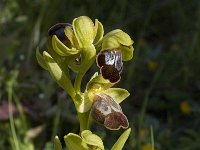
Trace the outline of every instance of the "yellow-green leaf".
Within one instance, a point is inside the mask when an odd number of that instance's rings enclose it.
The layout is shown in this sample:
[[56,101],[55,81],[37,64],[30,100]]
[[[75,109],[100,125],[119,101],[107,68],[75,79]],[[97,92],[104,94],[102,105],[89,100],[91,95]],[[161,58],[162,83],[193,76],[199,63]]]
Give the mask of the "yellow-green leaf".
[[58,136],[57,135],[54,139],[54,150],[62,150],[62,146]]
[[124,132],[119,138],[113,146],[111,150],[122,150],[122,149],[130,134],[131,130],[131,128],[130,128],[125,131]]

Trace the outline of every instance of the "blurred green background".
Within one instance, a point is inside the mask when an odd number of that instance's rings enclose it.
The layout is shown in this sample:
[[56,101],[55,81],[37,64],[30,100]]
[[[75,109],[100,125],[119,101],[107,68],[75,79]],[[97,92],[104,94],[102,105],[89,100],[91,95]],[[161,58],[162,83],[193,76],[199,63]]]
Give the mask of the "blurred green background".
[[[15,150],[16,143],[24,150],[40,149],[53,150],[52,140],[55,135],[59,136],[64,145],[63,136],[71,132],[78,133],[79,127],[74,106],[69,97],[51,78],[49,74],[38,65],[35,56],[35,51],[37,46],[43,47],[47,36],[48,29],[53,25],[59,22],[72,22],[73,18],[83,15],[87,15],[93,19],[97,18],[104,26],[106,32],[119,28],[128,33],[134,41],[134,57],[132,61],[128,62],[124,62],[124,68],[121,81],[115,86],[125,88],[131,93],[129,98],[122,103],[122,109],[129,119],[132,130],[130,137],[125,145],[124,150],[151,150],[151,136],[154,137],[155,150],[200,150],[200,104],[199,100],[200,94],[200,1],[196,0],[111,0],[100,0],[68,0],[64,1],[60,0],[1,0],[0,3],[0,136],[0,149],[5,150]],[[109,131],[94,123],[90,129],[102,138],[107,149],[112,146],[123,131]],[[98,69],[95,64],[84,79],[86,83],[90,77]],[[12,107],[13,117],[8,112],[8,105]],[[153,136],[151,132],[151,126],[153,130]]]

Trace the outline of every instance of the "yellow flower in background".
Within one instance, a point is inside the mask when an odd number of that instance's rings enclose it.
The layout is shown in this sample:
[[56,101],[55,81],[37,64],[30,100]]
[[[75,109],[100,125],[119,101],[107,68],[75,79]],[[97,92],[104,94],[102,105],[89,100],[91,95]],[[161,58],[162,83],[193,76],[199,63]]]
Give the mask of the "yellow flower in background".
[[158,64],[157,62],[153,61],[149,61],[147,64],[148,69],[151,71],[153,71],[157,68]]
[[190,114],[191,113],[191,109],[189,103],[188,102],[184,100],[185,101],[181,101],[180,105],[180,109],[182,113],[186,114]]
[[151,144],[145,144],[144,146],[143,144],[141,150],[156,150],[154,147],[153,149]]

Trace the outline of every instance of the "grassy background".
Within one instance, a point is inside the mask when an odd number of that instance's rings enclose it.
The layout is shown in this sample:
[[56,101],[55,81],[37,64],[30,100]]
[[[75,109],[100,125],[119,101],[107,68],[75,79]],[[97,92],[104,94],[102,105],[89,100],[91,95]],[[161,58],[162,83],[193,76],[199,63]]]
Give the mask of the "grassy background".
[[[116,86],[125,88],[129,90],[131,95],[127,100],[122,103],[122,108],[129,119],[132,130],[131,135],[124,149],[131,150],[151,150],[151,138],[150,127],[153,127],[155,150],[196,150],[200,149],[200,132],[199,128],[200,124],[200,104],[199,100],[200,94],[200,26],[200,2],[197,0],[188,1],[184,0],[116,0],[103,1],[99,0],[88,0],[84,1],[80,0],[70,0],[66,1],[56,0],[46,1],[48,0],[1,0],[0,3],[0,136],[0,145],[1,149],[10,149],[15,150],[16,145],[24,146],[24,149],[28,150],[32,148],[50,150],[52,149],[52,139],[56,134],[61,138],[69,132],[78,132],[79,128],[77,119],[73,105],[69,98],[52,80],[48,73],[43,70],[37,63],[35,56],[35,50],[38,45],[42,46],[46,39],[48,29],[57,22],[70,22],[76,17],[83,15],[87,15],[93,19],[98,18],[102,23],[106,32],[118,28],[120,28],[130,34],[134,41],[134,59],[130,62],[125,62],[121,82]],[[96,125],[92,125],[92,130],[103,138],[105,144],[108,150],[123,131],[112,132]],[[7,102],[15,108],[14,113],[14,118],[8,113]],[[95,65],[88,74],[86,81],[96,68]],[[15,128],[10,126],[9,117],[12,124],[15,124]]]

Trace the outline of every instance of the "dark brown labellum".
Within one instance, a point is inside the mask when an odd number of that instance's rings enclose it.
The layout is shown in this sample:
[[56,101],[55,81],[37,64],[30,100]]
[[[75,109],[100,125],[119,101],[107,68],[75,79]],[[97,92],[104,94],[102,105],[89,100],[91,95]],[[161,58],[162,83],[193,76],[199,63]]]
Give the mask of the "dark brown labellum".
[[125,129],[126,128],[128,128],[129,124],[127,117],[124,115],[120,106],[113,98],[105,94],[100,94],[102,95],[96,95],[95,100],[93,104],[91,114],[93,119],[98,123],[103,125],[108,129],[113,130],[117,130],[121,128],[121,127]]
[[119,81],[121,77],[120,78],[120,73],[121,73],[123,68],[122,55],[120,50],[116,49],[111,49],[113,50],[108,50],[100,52],[97,57],[96,62],[97,60],[97,64],[100,68],[102,75],[106,80],[107,78],[110,82],[114,83]]
[[56,24],[50,28],[48,32],[49,36],[51,36],[56,35],[60,41],[63,41],[67,39],[67,38],[64,32],[64,29],[68,26],[72,28],[72,25],[68,23],[58,23]]

